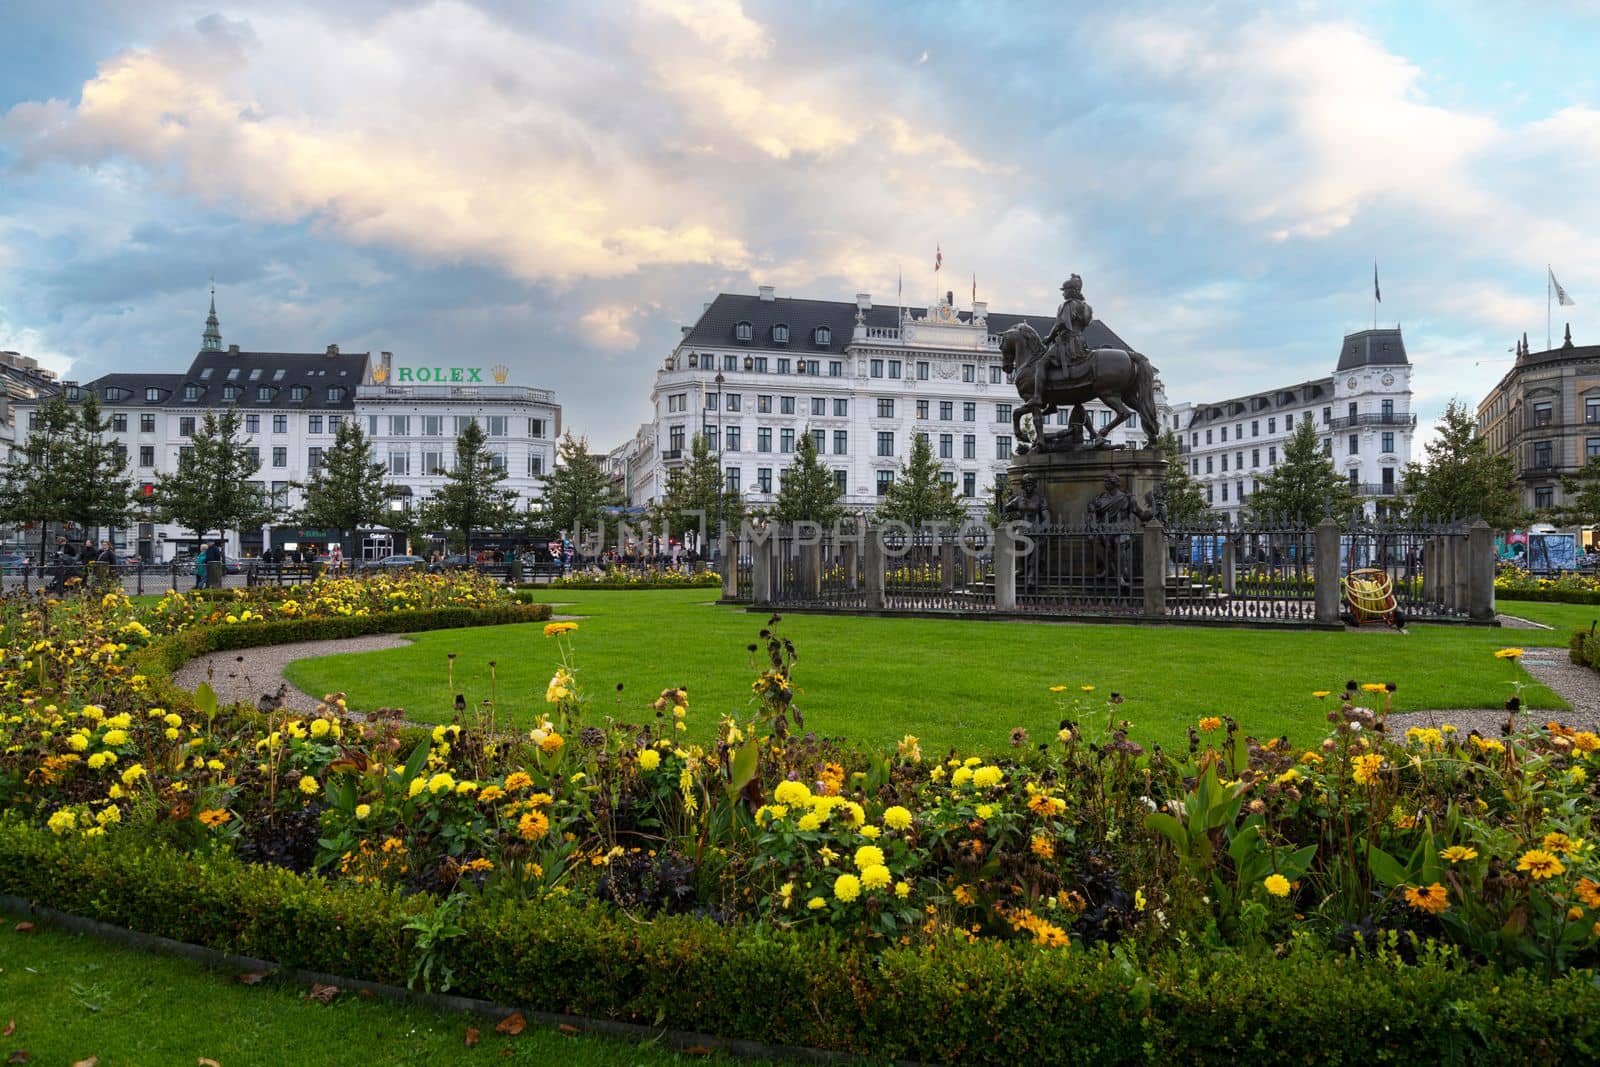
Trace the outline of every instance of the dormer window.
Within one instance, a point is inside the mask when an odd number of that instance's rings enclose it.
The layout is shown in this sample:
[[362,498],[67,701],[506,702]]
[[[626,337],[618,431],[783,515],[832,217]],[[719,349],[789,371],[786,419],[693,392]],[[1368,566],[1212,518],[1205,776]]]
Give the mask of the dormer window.
[[330,403],[338,403],[343,400],[345,391],[343,387],[338,386],[328,387],[327,394],[327,401]]
[[235,385],[229,384],[224,386],[222,393],[223,400],[228,401],[233,401],[237,399],[240,393],[240,389]]
[[262,368],[252,368],[249,374],[249,380],[256,381],[260,379],[262,375]]
[[787,344],[789,341],[789,327],[785,324],[777,324],[772,327],[772,339],[775,344]]
[[68,400],[75,402],[81,399],[81,388],[75,385],[67,388],[66,392]]
[[226,376],[228,380],[232,381],[235,380],[239,377],[240,368],[236,367],[233,367],[228,369]]
[[203,380],[209,380],[213,372],[213,368],[209,367],[206,367],[201,370],[199,377]]
[[305,400],[307,398],[309,391],[308,387],[301,385],[296,385],[290,388],[290,399],[297,402]]
[[286,372],[282,367],[274,371],[272,381],[281,381],[284,379]]
[[128,394],[127,391],[117,387],[112,387],[104,390],[103,393],[104,399],[109,402],[117,402],[125,399]]
[[831,329],[826,326],[817,326],[814,331],[814,342],[817,346],[826,347],[831,343]]
[[202,393],[202,388],[197,385],[190,384],[184,386],[182,395],[184,400],[188,402],[198,401]]
[[272,399],[273,393],[273,389],[269,386],[258,386],[256,394],[257,402],[268,402]]
[[753,327],[751,323],[747,321],[742,321],[736,324],[735,332],[737,341],[750,342],[753,338]]

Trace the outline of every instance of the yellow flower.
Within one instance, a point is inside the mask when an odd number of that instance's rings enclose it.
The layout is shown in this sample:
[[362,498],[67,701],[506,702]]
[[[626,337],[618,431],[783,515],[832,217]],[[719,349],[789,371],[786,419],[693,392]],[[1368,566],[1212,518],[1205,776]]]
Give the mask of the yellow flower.
[[1386,691],[1386,685],[1383,683],[1366,683],[1361,685],[1361,690],[1368,693],[1380,693]]
[[551,622],[545,626],[543,631],[545,636],[550,637],[564,634],[575,631],[579,628],[577,622],[567,621]]
[[1573,745],[1578,751],[1589,753],[1600,749],[1600,735],[1589,731],[1580,731],[1573,736]]
[[798,830],[805,832],[812,832],[817,830],[821,827],[822,820],[816,812],[807,812],[798,819],[796,825]]
[[895,889],[896,896],[901,899],[905,899],[910,895],[912,888],[909,882],[902,880],[896,884]]
[[513,793],[532,786],[532,779],[526,772],[518,771],[507,777],[505,781],[504,788],[506,792]]
[[86,750],[88,746],[88,738],[81,734],[72,734],[67,738],[68,747],[77,752],[82,752]]
[[847,903],[855,900],[861,892],[861,882],[856,876],[848,874],[841,874],[834,883],[833,891],[836,898]]
[[808,909],[813,911],[818,910],[826,906],[826,902],[824,898],[820,897],[813,897],[808,900],[807,905]]
[[1093,692],[1096,688],[1094,685],[1086,684],[1079,687],[1082,692],[1087,693]]
[[1528,849],[1518,860],[1517,869],[1528,873],[1533,880],[1547,879],[1564,873],[1565,867],[1552,853],[1539,849]]
[[371,805],[363,803],[356,806],[354,810],[355,817],[359,820],[365,820],[369,815],[371,811]]
[[861,881],[863,887],[870,891],[886,888],[892,883],[892,877],[888,868],[881,864],[867,866],[862,870]]
[[48,828],[57,835],[62,835],[76,828],[77,820],[75,813],[69,810],[60,810],[51,815],[47,821]]
[[549,829],[549,818],[541,811],[531,811],[523,814],[518,822],[518,832],[520,836],[529,841],[536,841],[544,837]]
[[1427,887],[1407,887],[1404,892],[1405,899],[1413,908],[1432,914],[1439,914],[1449,909],[1446,888],[1440,883],[1436,882]]
[[124,730],[118,729],[112,729],[106,731],[102,738],[104,744],[114,747],[126,744],[128,740],[128,735]]
[[648,772],[656,770],[660,763],[660,755],[655,749],[646,749],[641,751],[638,757],[638,762],[641,770]]
[[552,731],[545,736],[539,743],[540,750],[547,754],[551,754],[561,749],[564,745],[564,739],[557,733]]
[[1034,855],[1042,859],[1053,859],[1055,855],[1054,844],[1050,839],[1042,835],[1036,835],[1030,839],[1030,848]]
[[779,804],[792,806],[797,805],[804,805],[811,800],[811,791],[804,783],[793,781],[783,781],[777,786],[773,795],[774,801]]
[[1557,832],[1552,832],[1544,835],[1541,844],[1543,848],[1549,851],[1571,857],[1582,851],[1583,845],[1582,840],[1576,840],[1563,833]]
[[331,725],[326,719],[319,718],[312,720],[309,731],[312,738],[322,738],[330,732]]
[[437,795],[455,790],[456,782],[452,775],[447,772],[439,772],[430,777],[426,787],[431,794]]
[[1600,885],[1588,877],[1580,879],[1576,887],[1576,893],[1579,899],[1588,907],[1600,910]]
[[134,764],[125,770],[122,775],[122,781],[124,785],[130,788],[140,779],[146,775],[145,769],[139,764]]
[[1440,851],[1440,857],[1451,863],[1458,863],[1476,859],[1479,855],[1475,849],[1469,846],[1454,845]]
[[871,840],[875,840],[881,835],[881,829],[873,825],[865,825],[860,828],[859,832],[865,837]]
[[1330,691],[1323,690],[1319,691],[1315,691],[1311,694],[1314,698],[1321,699],[1325,698],[1330,695]]
[[1275,873],[1265,878],[1263,886],[1270,895],[1278,897],[1285,897],[1289,894],[1291,885],[1288,879],[1280,874]]
[[1199,719],[1197,725],[1199,730],[1206,733],[1213,732],[1221,728],[1222,724],[1221,718],[1217,716],[1208,716]]
[[232,816],[226,809],[210,809],[198,813],[197,818],[204,825],[208,827],[215,827],[230,821]]
[[1048,687],[1051,693],[1060,693],[1065,691],[1068,687],[1065,685],[1056,685]]
[[978,804],[975,809],[975,813],[978,818],[986,821],[994,817],[996,809],[995,805],[989,804]]
[[301,793],[308,795],[313,795],[318,792],[319,786],[316,778],[309,775],[304,775],[299,779],[298,786]]
[[1352,777],[1357,784],[1364,785],[1372,783],[1377,777],[1383,766],[1383,758],[1381,754],[1374,753],[1358,756],[1352,761],[1354,766]]
[[858,870],[863,870],[870,866],[884,865],[885,858],[882,849],[874,845],[866,845],[857,849],[854,856],[854,863]]
[[978,768],[972,773],[972,782],[975,787],[984,789],[996,787],[1001,784],[1004,778],[1004,772],[996,765],[986,765]]
[[885,826],[893,830],[903,831],[909,828],[913,821],[913,817],[909,810],[902,806],[896,805],[885,809],[882,819]]
[[953,899],[959,904],[963,906],[970,906],[976,901],[976,894],[970,886],[964,884],[956,886],[952,892]]
[[1518,659],[1524,655],[1524,649],[1517,647],[1510,647],[1497,650],[1494,654],[1495,658],[1508,659]]

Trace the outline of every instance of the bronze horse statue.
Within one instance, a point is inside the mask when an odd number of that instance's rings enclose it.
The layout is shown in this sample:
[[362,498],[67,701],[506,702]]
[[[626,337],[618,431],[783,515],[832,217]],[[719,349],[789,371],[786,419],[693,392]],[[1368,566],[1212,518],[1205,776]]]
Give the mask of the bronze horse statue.
[[[1137,412],[1149,446],[1154,448],[1160,428],[1154,400],[1155,372],[1148,359],[1140,353],[1116,348],[1091,349],[1087,363],[1090,373],[1080,381],[1052,365],[1043,391],[1044,403],[1034,402],[1036,374],[1047,349],[1032,325],[1023,322],[1008,328],[1002,335],[999,344],[1004,370],[1011,375],[1023,402],[1013,408],[1014,434],[1019,441],[1023,439],[1022,416],[1032,415],[1031,449],[1044,451],[1050,447],[1044,429],[1044,419],[1053,412],[1070,406],[1074,409],[1073,424],[1082,426],[1088,435],[1090,447],[1105,449],[1109,432]],[[1083,413],[1082,404],[1097,398],[1116,414],[1107,426],[1097,431]]]

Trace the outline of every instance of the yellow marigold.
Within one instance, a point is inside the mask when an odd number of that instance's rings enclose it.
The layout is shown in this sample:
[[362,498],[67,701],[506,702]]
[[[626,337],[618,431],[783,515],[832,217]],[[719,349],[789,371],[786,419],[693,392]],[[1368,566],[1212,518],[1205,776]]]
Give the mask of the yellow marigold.
[[798,819],[796,825],[799,830],[803,832],[812,832],[818,830],[822,823],[822,818],[814,811],[807,812]]
[[1528,849],[1518,860],[1517,869],[1528,873],[1533,880],[1548,879],[1564,873],[1565,867],[1555,855],[1541,849]]
[[866,822],[865,810],[858,802],[848,801],[842,807],[846,824],[852,828],[859,828]]
[[813,911],[821,909],[826,906],[826,900],[821,897],[812,897],[807,902],[808,909]]
[[1497,650],[1494,654],[1495,658],[1508,659],[1518,659],[1524,655],[1524,649],[1517,647],[1510,647]]
[[545,736],[539,743],[540,750],[547,754],[551,754],[557,751],[563,747],[565,742],[561,735],[552,731]]
[[885,809],[882,819],[885,826],[892,830],[903,831],[909,828],[913,821],[913,817],[909,810],[902,806],[896,805]]
[[1040,835],[1034,835],[1030,841],[1030,848],[1034,855],[1042,859],[1053,859],[1055,855],[1054,843],[1047,837]]
[[426,780],[420,775],[410,781],[408,788],[408,798],[415,797],[423,792],[426,787]]
[[1407,887],[1404,892],[1405,899],[1413,908],[1432,914],[1438,914],[1448,910],[1449,906],[1446,889],[1441,883],[1436,882],[1426,887]]
[[363,803],[356,806],[354,810],[355,817],[359,820],[364,820],[370,815],[371,809],[371,805]]
[[1054,693],[1060,693],[1065,691],[1068,687],[1065,685],[1055,685],[1049,687],[1049,692]]
[[328,720],[320,718],[312,720],[309,730],[311,737],[319,739],[325,736],[330,732],[331,726]]
[[69,748],[76,752],[82,752],[86,750],[88,746],[88,738],[80,734],[72,734],[67,739],[67,743]]
[[426,787],[431,794],[437,795],[455,790],[456,782],[452,775],[447,772],[439,772],[429,778]]
[[1456,863],[1469,861],[1478,857],[1478,852],[1470,846],[1454,845],[1440,851],[1440,857],[1450,863]]
[[648,772],[656,770],[660,763],[660,755],[655,749],[645,749],[639,753],[638,760],[639,767],[644,771]]
[[870,840],[876,840],[881,834],[881,829],[877,826],[868,824],[860,827],[859,830],[860,834]]
[[1312,694],[1313,698],[1322,699],[1330,695],[1330,691],[1322,690],[1318,691],[1314,691]]
[[47,821],[48,828],[57,835],[62,835],[75,829],[77,825],[77,818],[74,812],[67,810],[60,810],[51,815]]
[[1202,732],[1213,732],[1220,729],[1222,725],[1222,721],[1220,717],[1216,716],[1207,716],[1199,719],[1197,723],[1198,729]]
[[902,880],[895,885],[895,890],[896,896],[900,899],[906,899],[910,894],[912,890],[912,886],[909,882]]
[[783,781],[777,786],[773,795],[774,801],[779,804],[791,806],[798,805],[804,805],[811,800],[811,791],[804,783],[796,781]]
[[482,789],[478,795],[478,800],[483,803],[492,803],[500,799],[506,795],[504,789],[498,786],[491,785]]
[[576,631],[579,627],[577,622],[569,621],[560,621],[550,623],[545,626],[543,631],[545,636],[549,637],[556,636]]
[[841,874],[836,880],[833,888],[834,896],[841,901],[848,902],[854,901],[859,896],[862,887],[861,882],[856,876],[849,874]]
[[141,764],[134,764],[125,770],[121,776],[123,784],[130,788],[139,780],[147,775]]
[[524,840],[535,841],[542,839],[549,831],[549,819],[543,812],[535,810],[524,813],[518,821],[518,833]]
[[1577,750],[1587,753],[1600,750],[1600,735],[1589,731],[1580,731],[1573,736],[1573,745]]
[[299,779],[298,788],[301,793],[308,795],[313,795],[319,791],[319,785],[315,777],[308,775],[304,775]]
[[885,858],[882,849],[874,845],[866,845],[857,849],[854,856],[854,863],[858,870],[863,870],[870,866],[884,865]]
[[109,746],[116,747],[126,744],[128,740],[128,736],[125,730],[119,729],[112,729],[106,731],[102,738],[102,742]]
[[232,817],[226,809],[209,809],[198,813],[197,818],[204,825],[208,827],[215,827],[230,821]]
[[875,864],[862,869],[861,878],[862,886],[870,891],[886,888],[892,883],[892,876],[888,868],[881,864]]
[[1374,752],[1356,757],[1352,762],[1353,768],[1352,777],[1357,784],[1364,785],[1372,783],[1377,777],[1383,766],[1383,756]]
[[1065,803],[1062,799],[1043,793],[1037,793],[1028,800],[1028,808],[1036,815],[1042,818],[1050,818],[1063,814],[1065,809]]
[[1285,897],[1289,894],[1291,887],[1289,880],[1283,875],[1275,873],[1265,878],[1263,886],[1270,895],[1278,897]]
[[1002,783],[1004,778],[1004,772],[996,765],[984,765],[973,771],[972,782],[975,787],[984,789],[996,787]]

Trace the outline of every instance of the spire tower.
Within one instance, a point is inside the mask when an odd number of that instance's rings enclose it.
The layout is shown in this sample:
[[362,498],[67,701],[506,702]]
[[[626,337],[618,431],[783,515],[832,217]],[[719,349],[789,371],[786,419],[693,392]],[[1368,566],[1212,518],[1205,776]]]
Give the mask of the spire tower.
[[211,290],[210,307],[202,340],[202,351],[221,351],[223,347],[220,331],[220,326],[215,307],[215,288],[213,283]]

